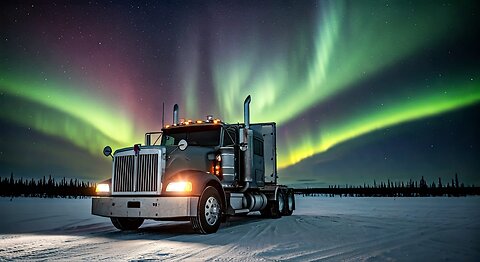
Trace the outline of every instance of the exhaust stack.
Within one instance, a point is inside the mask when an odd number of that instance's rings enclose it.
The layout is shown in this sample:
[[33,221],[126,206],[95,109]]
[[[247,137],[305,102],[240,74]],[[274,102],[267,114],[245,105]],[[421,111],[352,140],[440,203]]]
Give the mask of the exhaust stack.
[[253,130],[250,129],[250,110],[249,106],[251,101],[251,97],[249,94],[244,101],[244,123],[245,127],[240,129],[240,135],[239,139],[240,145],[240,149],[244,152],[243,157],[245,167],[243,173],[243,179],[245,184],[241,192],[245,192],[249,189],[250,184],[253,180],[252,163],[253,165]]
[[180,124],[179,123],[179,109],[178,104],[175,104],[173,110],[173,123],[176,125]]
[[244,103],[244,120],[245,128],[248,129],[249,129],[250,125],[250,114],[249,105],[251,101],[251,97],[252,96],[248,95],[245,100]]

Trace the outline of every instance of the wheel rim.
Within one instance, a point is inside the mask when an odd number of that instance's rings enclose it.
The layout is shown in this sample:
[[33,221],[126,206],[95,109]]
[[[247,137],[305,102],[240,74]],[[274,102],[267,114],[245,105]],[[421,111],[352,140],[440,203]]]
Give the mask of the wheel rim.
[[293,194],[290,194],[288,198],[288,210],[291,211],[293,210]]
[[282,212],[284,208],[284,199],[282,194],[279,194],[278,197],[278,207],[280,212]]
[[209,224],[211,226],[215,224],[218,220],[220,212],[220,206],[218,200],[214,197],[212,196],[208,198],[205,204],[205,216],[207,224]]

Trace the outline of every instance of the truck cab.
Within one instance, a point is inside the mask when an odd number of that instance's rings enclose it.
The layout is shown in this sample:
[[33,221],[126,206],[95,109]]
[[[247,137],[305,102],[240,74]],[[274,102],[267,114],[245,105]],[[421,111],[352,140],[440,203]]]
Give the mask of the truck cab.
[[92,214],[111,218],[113,225],[121,230],[134,230],[141,226],[144,219],[165,220],[190,220],[195,231],[202,233],[212,233],[217,231],[222,220],[229,216],[256,211],[260,211],[264,217],[278,218],[283,215],[291,215],[295,207],[293,190],[285,186],[277,185],[276,152],[276,123],[264,123],[250,124],[249,117],[250,95],[244,102],[245,123],[228,124],[209,116],[204,120],[178,120],[178,105],[174,107],[173,124],[164,126],[161,132],[146,132],[144,145],[137,144],[131,147],[116,150],[112,155],[112,150],[107,146],[104,150],[104,154],[113,158],[112,178],[97,185],[98,197],[92,198]]

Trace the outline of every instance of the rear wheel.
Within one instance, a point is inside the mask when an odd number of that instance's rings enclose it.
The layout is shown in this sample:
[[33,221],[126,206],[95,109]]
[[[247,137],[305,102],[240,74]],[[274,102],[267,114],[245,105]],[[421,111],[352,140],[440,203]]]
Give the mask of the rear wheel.
[[199,203],[197,210],[197,216],[191,218],[192,227],[196,231],[200,233],[206,234],[215,233],[218,229],[220,225],[221,221],[222,209],[220,195],[217,190],[213,187],[209,186],[203,192],[200,198]]
[[282,191],[278,189],[276,196],[276,200],[272,200],[268,202],[266,208],[262,210],[261,211],[262,216],[266,217],[275,218],[280,218],[285,207],[284,195]]
[[293,190],[289,190],[287,194],[287,197],[285,211],[284,215],[289,216],[293,214],[294,208],[295,199],[294,198],[294,194]]
[[136,230],[143,224],[144,220],[143,218],[127,218],[111,217],[111,221],[114,226],[118,229],[123,231],[130,230]]

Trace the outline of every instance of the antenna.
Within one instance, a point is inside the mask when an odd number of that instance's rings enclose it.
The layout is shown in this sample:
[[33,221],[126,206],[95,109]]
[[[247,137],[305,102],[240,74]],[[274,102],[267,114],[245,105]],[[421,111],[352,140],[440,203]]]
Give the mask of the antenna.
[[162,102],[162,129],[165,125],[164,124],[164,112],[165,114],[164,105],[166,103]]

